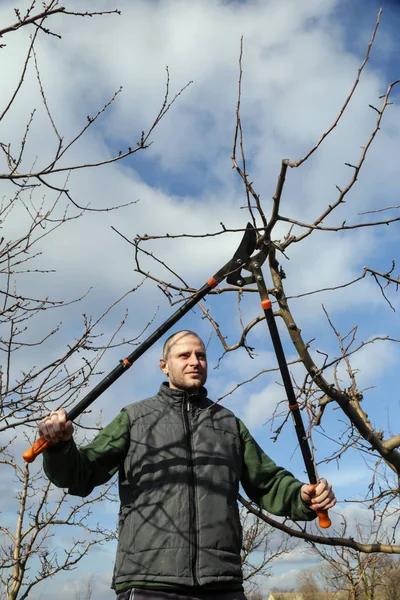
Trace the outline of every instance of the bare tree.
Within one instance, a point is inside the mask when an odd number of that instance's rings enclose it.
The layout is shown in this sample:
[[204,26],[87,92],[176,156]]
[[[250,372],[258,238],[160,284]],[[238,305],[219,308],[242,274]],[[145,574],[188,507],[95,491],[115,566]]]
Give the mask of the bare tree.
[[[221,286],[212,292],[217,295],[228,293],[236,295],[241,334],[235,343],[227,343],[227,331],[233,317],[229,310],[229,324],[213,317],[212,307],[200,306],[203,318],[208,319],[211,329],[222,344],[222,355],[218,366],[226,354],[243,348],[251,358],[258,349],[250,340],[253,329],[264,326],[265,315],[261,314],[247,321],[243,318],[245,299],[261,291],[256,279],[263,279],[262,262],[266,259],[271,285],[262,294],[271,298],[276,319],[283,324],[297,356],[291,365],[302,365],[303,373],[292,378],[297,402],[308,422],[308,436],[314,452],[313,435],[318,430],[337,446],[331,455],[318,458],[319,463],[339,461],[345,453],[354,452],[362,454],[371,470],[371,484],[362,502],[377,514],[395,513],[399,489],[400,463],[400,435],[389,428],[385,432],[369,420],[365,391],[359,386],[353,362],[358,352],[370,344],[397,344],[400,340],[391,333],[359,340],[357,323],[341,332],[325,307],[326,324],[337,340],[337,354],[333,355],[304,338],[291,306],[297,298],[350,288],[355,290],[369,276],[376,284],[376,290],[391,311],[390,295],[396,291],[400,282],[394,257],[384,272],[371,265],[364,267],[356,278],[324,288],[318,286],[318,276],[314,288],[304,293],[290,296],[286,290],[287,284],[282,262],[291,255],[295,257],[298,246],[317,232],[321,235],[336,232],[350,234],[366,228],[392,227],[399,222],[398,206],[390,206],[356,215],[348,208],[349,217],[334,224],[334,217],[345,204],[351,205],[351,192],[362,173],[371,147],[385,123],[384,116],[390,108],[392,95],[400,80],[392,81],[379,99],[379,106],[369,105],[375,116],[375,123],[355,162],[346,162],[350,172],[347,183],[336,187],[336,198],[326,203],[321,199],[318,213],[307,223],[286,214],[284,195],[285,185],[290,173],[303,166],[317,152],[323,152],[324,142],[341,123],[342,118],[355,94],[363,71],[368,61],[381,19],[380,11],[363,61],[358,70],[352,87],[333,122],[310,150],[297,160],[283,159],[271,204],[262,200],[251,177],[246,159],[244,135],[241,116],[243,60],[243,39],[240,48],[238,94],[234,140],[232,152],[232,166],[243,182],[248,218],[257,232],[258,261],[243,266],[252,272],[250,277],[239,274],[235,285]],[[221,230],[191,234],[140,235],[133,239],[119,232],[134,247],[137,271],[153,279],[172,305],[181,302],[183,296],[192,294],[194,289],[180,276],[176,268],[168,264],[148,248],[154,240],[170,240],[204,237],[226,236],[240,230],[228,228],[221,222]],[[297,537],[329,545],[342,545],[365,552],[400,552],[400,547],[392,543],[361,543],[352,538],[326,537],[292,528],[261,515],[265,521]],[[277,406],[272,423],[275,441],[290,419],[286,401],[282,400]],[[277,366],[262,371],[243,381],[236,381],[230,390],[217,400],[222,400],[261,375],[278,371]],[[334,422],[343,424],[341,434],[330,435],[330,424],[339,411],[343,415]],[[141,266],[144,258],[153,260],[158,270],[164,269],[165,276],[155,275],[146,261],[146,267]],[[258,510],[243,500],[247,508],[257,515]]]
[[[36,109],[33,109],[22,136],[17,144],[9,142],[1,142],[0,145],[7,168],[4,172],[0,172],[0,180],[9,180],[16,186],[25,190],[28,186],[48,188],[69,200],[74,206],[82,210],[100,210],[89,206],[81,206],[72,197],[66,185],[55,185],[50,182],[56,174],[66,174],[79,170],[102,166],[120,161],[148,147],[151,143],[151,134],[179,96],[191,82],[186,85],[170,100],[169,73],[167,67],[167,78],[165,95],[159,111],[147,131],[141,131],[138,139],[132,142],[131,146],[120,150],[109,159],[95,159],[82,163],[68,162],[71,151],[79,141],[116,100],[122,90],[122,86],[112,94],[110,98],[95,114],[86,116],[86,124],[74,135],[65,134],[61,131],[51,110],[40,75],[40,60],[35,50],[35,44],[40,33],[62,39],[59,34],[48,27],[48,20],[57,15],[68,17],[89,17],[121,14],[120,10],[102,11],[70,11],[60,4],[59,0],[52,0],[49,4],[45,4],[42,11],[36,12],[36,2],[32,1],[23,14],[19,9],[15,9],[17,21],[11,25],[0,29],[0,39],[6,39],[6,36],[24,29],[32,28],[33,32],[29,39],[25,59],[13,90],[0,113],[0,123],[6,120],[9,112],[23,88],[27,71],[33,59],[34,68],[42,101],[42,108],[46,114],[57,147],[50,160],[45,160],[44,164],[33,165],[25,157],[30,131],[35,118]],[[7,43],[2,43],[1,48],[2,52],[7,51]],[[103,209],[108,211],[117,208],[117,205]]]
[[[317,582],[313,571],[309,570],[305,570],[300,573],[298,577],[298,591],[301,594],[302,600],[318,600],[323,590],[322,586]],[[328,590],[324,590],[325,592]]]
[[400,596],[400,566],[399,561],[397,557],[387,557],[385,573],[381,582],[380,591],[380,597],[383,600],[399,600]]
[[91,600],[93,596],[93,587],[94,589],[93,580],[93,576],[90,576],[84,588],[83,593],[77,593],[75,599],[78,600]]
[[[373,600],[380,599],[392,590],[396,583],[396,566],[398,566],[398,559],[383,553],[368,553],[364,554],[352,549],[340,546],[332,547],[326,547],[314,544],[311,552],[323,559],[315,568],[304,572],[299,575],[300,586],[299,591],[303,591],[302,586],[309,588],[314,587],[316,591],[321,590],[345,593],[348,600]],[[377,523],[372,522],[367,526],[357,525],[357,537],[365,543],[374,544],[377,539],[383,539],[390,545],[391,536],[385,525],[385,519],[381,518]],[[348,526],[344,519],[339,534],[342,538],[346,538],[348,534]]]
[[[15,499],[19,504],[17,519],[14,531],[1,525],[4,542],[0,550],[0,564],[1,570],[0,581],[4,588],[7,600],[23,599],[28,598],[33,588],[39,583],[63,570],[72,569],[89,550],[94,545],[114,539],[115,532],[107,529],[97,523],[93,523],[91,516],[93,502],[109,499],[110,485],[88,500],[82,499],[75,503],[68,502],[67,494],[64,490],[55,497],[50,492],[50,486],[40,474],[32,474],[28,463],[21,469],[12,456],[8,456],[6,450],[3,449],[0,465],[7,466],[13,471],[14,479],[21,487]],[[52,544],[54,526],[64,526],[74,533],[70,539],[70,546],[62,553]],[[32,564],[37,567],[32,569]]]
[[257,596],[260,592],[259,585],[260,578],[264,579],[270,575],[273,561],[285,554],[291,552],[294,548],[296,544],[289,536],[277,534],[275,529],[259,519],[242,507],[240,513],[243,532],[242,554],[241,556],[242,560],[243,576],[246,595],[250,594],[253,600],[257,600]]
[[[112,203],[105,207],[93,207],[73,197],[68,185],[75,172],[120,161],[145,149],[151,144],[151,134],[181,92],[170,100],[168,69],[165,95],[160,102],[160,109],[147,131],[139,131],[137,140],[110,158],[86,157],[86,163],[74,160],[74,148],[116,100],[121,90],[111,93],[110,99],[92,115],[86,117],[86,122],[78,132],[63,131],[54,114],[42,78],[40,66],[41,56],[37,41],[45,35],[61,41],[56,18],[81,18],[92,24],[95,17],[119,18],[120,10],[103,11],[69,10],[57,0],[39,6],[32,0],[22,9],[14,9],[14,22],[0,29],[0,53],[8,53],[10,36],[17,36],[26,53],[20,71],[15,74],[15,86],[0,108],[0,122],[10,134],[10,140],[2,138],[0,145],[0,179],[3,187],[0,214],[3,236],[0,240],[0,459],[3,485],[12,484],[2,498],[2,509],[16,518],[2,518],[0,529],[0,570],[1,596],[8,600],[22,600],[29,597],[35,587],[60,572],[73,569],[93,546],[114,539],[115,533],[97,522],[93,508],[96,503],[115,500],[113,483],[104,486],[89,498],[71,500],[65,491],[55,491],[43,475],[40,467],[23,463],[20,452],[34,441],[38,421],[51,409],[63,407],[67,409],[87,387],[89,378],[101,374],[100,363],[106,352],[123,344],[134,345],[148,325],[130,338],[123,337],[122,330],[127,320],[126,301],[141,284],[129,288],[95,316],[81,314],[81,324],[62,323],[62,315],[85,299],[90,290],[75,298],[58,297],[55,283],[52,297],[41,292],[43,279],[52,277],[53,271],[46,260],[51,260],[51,243],[44,245],[49,239],[56,241],[60,229],[94,211],[109,212],[130,204]],[[25,91],[26,79],[33,72],[36,77],[41,105],[33,108],[22,134],[18,138],[18,126],[10,127],[14,106]],[[52,156],[37,147],[35,160],[28,150],[31,140],[31,133],[38,111],[42,111],[48,122],[48,146],[54,149]],[[64,532],[63,543],[55,543],[54,536],[61,528]],[[85,428],[78,425],[78,438],[85,439]],[[93,585],[89,583],[85,597],[91,598]],[[110,320],[110,316],[123,310],[123,317]],[[97,430],[101,425],[99,418],[90,428]],[[104,325],[109,334],[101,332]],[[48,255],[42,256],[44,247]]]

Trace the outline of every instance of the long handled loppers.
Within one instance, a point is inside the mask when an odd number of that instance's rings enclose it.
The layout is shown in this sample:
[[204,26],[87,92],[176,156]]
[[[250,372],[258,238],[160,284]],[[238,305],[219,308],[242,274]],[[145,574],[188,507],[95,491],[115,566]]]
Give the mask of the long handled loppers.
[[[73,421],[124,373],[128,370],[137,359],[141,356],[193,307],[215,287],[226,278],[228,283],[240,287],[253,283],[257,284],[263,310],[266,318],[290,408],[293,417],[295,428],[303,458],[310,483],[316,487],[318,479],[310,448],[298,404],[296,398],[279,334],[261,267],[268,255],[268,245],[258,240],[255,228],[249,223],[239,246],[232,259],[227,263],[196,292],[154,332],[127,357],[121,360],[119,364],[105,377],[80,401],[67,414],[67,420]],[[47,448],[53,444],[41,437],[23,455],[24,460],[30,463]],[[320,527],[328,528],[331,524],[327,511],[320,509],[317,513]],[[242,268],[248,270],[252,275],[242,277],[241,273]],[[251,256],[259,244],[262,248],[253,257]]]
[[[251,229],[247,228],[240,244],[233,258],[227,263],[196,292],[154,332],[127,357],[121,360],[119,364],[106,376],[81,400],[67,413],[67,420],[73,421],[84,411],[125,372],[130,368],[135,361],[139,358],[175,324],[205,296],[231,273],[238,269],[253,252],[255,248],[256,237]],[[31,448],[23,453],[23,458],[26,462],[30,463],[47,448],[53,444],[42,436],[34,442]]]
[[[252,274],[248,276],[242,276],[240,269],[230,273],[227,277],[227,283],[241,287],[248,284],[256,283],[261,301],[261,306],[265,315],[287,397],[301,451],[310,483],[316,487],[318,482],[318,478],[304,426],[299,406],[297,402],[278,330],[272,308],[272,303],[269,297],[261,267],[268,255],[268,246],[260,241],[261,250],[252,257],[250,255],[240,264]],[[331,526],[331,521],[326,510],[318,510],[317,514],[320,528],[327,528]],[[252,231],[253,239],[251,246],[257,246],[256,232],[250,222],[247,226],[247,231]],[[239,256],[239,261],[243,260],[243,256]]]

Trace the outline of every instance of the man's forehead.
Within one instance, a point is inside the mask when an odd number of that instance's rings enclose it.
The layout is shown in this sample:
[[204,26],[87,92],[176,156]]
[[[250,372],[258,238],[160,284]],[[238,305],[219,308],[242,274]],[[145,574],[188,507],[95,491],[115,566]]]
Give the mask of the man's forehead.
[[168,351],[175,351],[187,345],[200,345],[204,350],[204,345],[201,339],[196,335],[191,332],[179,332],[171,339],[168,345]]

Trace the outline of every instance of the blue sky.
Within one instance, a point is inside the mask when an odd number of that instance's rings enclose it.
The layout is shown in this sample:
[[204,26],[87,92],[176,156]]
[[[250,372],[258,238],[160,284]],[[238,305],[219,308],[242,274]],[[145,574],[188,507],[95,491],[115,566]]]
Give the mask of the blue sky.
[[[25,275],[19,283],[22,289],[71,299],[93,288],[82,303],[33,323],[27,335],[33,339],[62,320],[61,331],[32,355],[27,349],[12,365],[14,377],[26,363],[44,364],[63,350],[81,330],[82,312],[98,316],[109,304],[139,281],[131,247],[111,230],[111,224],[129,238],[139,235],[218,232],[221,221],[232,230],[246,226],[244,189],[231,166],[237,88],[240,35],[244,35],[242,116],[249,172],[268,216],[282,157],[297,160],[307,152],[331,124],[347,96],[366,51],[380,5],[384,8],[375,44],[356,93],[340,125],[302,168],[289,171],[282,202],[282,214],[306,221],[317,217],[337,196],[336,185],[344,186],[350,177],[344,162],[356,161],[373,128],[376,114],[367,105],[379,106],[389,83],[398,78],[400,3],[355,0],[350,3],[337,0],[218,2],[172,0],[121,2],[87,0],[85,10],[121,8],[124,15],[85,20],[55,18],[53,23],[64,39],[41,37],[37,49],[42,78],[55,120],[67,138],[85,124],[87,114],[93,115],[122,84],[124,89],[109,111],[71,152],[66,164],[107,158],[120,149],[134,145],[160,108],[164,93],[166,64],[170,71],[172,95],[193,81],[152,134],[153,146],[121,163],[95,170],[73,172],[68,183],[76,202],[102,208],[139,199],[139,203],[114,213],[87,213],[41,241],[36,264],[57,271],[49,276]],[[364,265],[386,272],[398,254],[399,229],[396,223],[389,227],[334,233],[316,232],[302,243],[291,247],[281,262],[287,274],[286,289],[291,297],[323,287],[343,284],[362,274]],[[398,320],[370,277],[353,287],[290,300],[293,314],[318,361],[318,351],[338,356],[337,342],[324,316],[323,305],[342,334],[358,324],[358,342],[385,335],[400,339]],[[360,177],[347,201],[325,224],[355,223],[361,212],[398,204],[399,87]],[[242,418],[268,454],[303,479],[304,471],[290,422],[274,445],[271,441],[271,416],[278,402],[284,399],[278,375],[269,373],[227,397],[224,402]],[[376,342],[363,348],[354,359],[361,388],[366,390],[364,406],[376,426],[396,433],[400,428],[397,380],[400,358],[397,343]],[[223,349],[198,309],[186,317],[183,326],[199,331],[209,343],[210,372],[208,386],[212,399],[226,394],[237,384],[274,365],[274,356],[264,323],[248,336],[257,353],[251,360],[243,350],[227,355],[216,369]],[[218,237],[151,241],[145,245],[196,288],[231,257],[242,235],[238,233]],[[55,143],[37,89],[33,70],[29,70],[23,91],[2,127],[1,138],[17,145],[32,108],[38,108],[27,147],[26,168],[51,156]],[[162,379],[157,367],[160,346],[153,348],[97,402],[86,423],[96,421],[100,410],[106,423],[126,404],[152,394]],[[134,337],[153,316],[150,332],[172,312],[164,296],[150,280],[106,317],[101,327],[110,336],[128,308],[129,314],[122,336]],[[68,598],[90,572],[95,574],[98,600],[106,599],[115,548],[110,544],[98,548],[74,572],[60,575],[30,596],[47,600],[57,588],[60,600]],[[345,500],[364,496],[371,476],[361,456],[349,452],[338,464],[320,465],[319,472],[333,481],[340,501],[332,516],[338,521],[346,513],[354,526],[357,514]],[[1,107],[12,91],[28,41],[26,31],[8,38],[8,46],[0,55],[2,74]],[[237,341],[240,329],[236,295],[210,296],[205,303],[231,345]],[[319,462],[337,448],[336,441],[345,426],[339,412],[330,407],[324,431],[315,434]],[[313,560],[303,552],[291,555],[276,565],[272,579],[263,586],[294,585],[297,570]],[[3,226],[2,234],[11,239],[26,227],[26,212],[20,207]],[[254,293],[242,299],[243,319],[252,319],[261,312]],[[100,507],[95,517],[111,527],[115,521],[116,506]],[[112,369],[125,350],[108,351],[100,366],[105,373]],[[13,22],[12,1],[0,5],[1,22]],[[286,332],[280,328],[288,360],[296,358]],[[395,309],[400,306],[393,285],[386,291]],[[147,260],[142,263],[170,281],[170,276]],[[288,227],[279,225],[274,240],[284,236]],[[298,365],[292,369],[297,380],[302,378]],[[63,531],[54,543],[63,547]],[[67,2],[69,7],[81,7],[82,2]],[[11,188],[4,185],[1,193],[7,196]]]

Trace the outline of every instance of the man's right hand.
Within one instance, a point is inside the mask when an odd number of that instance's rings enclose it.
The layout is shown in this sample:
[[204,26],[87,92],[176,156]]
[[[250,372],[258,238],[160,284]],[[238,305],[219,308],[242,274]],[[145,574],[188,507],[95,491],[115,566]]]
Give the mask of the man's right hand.
[[66,412],[63,408],[57,411],[53,411],[39,423],[39,432],[46,440],[55,443],[62,441],[69,441],[72,437],[74,428],[72,422],[66,420]]

